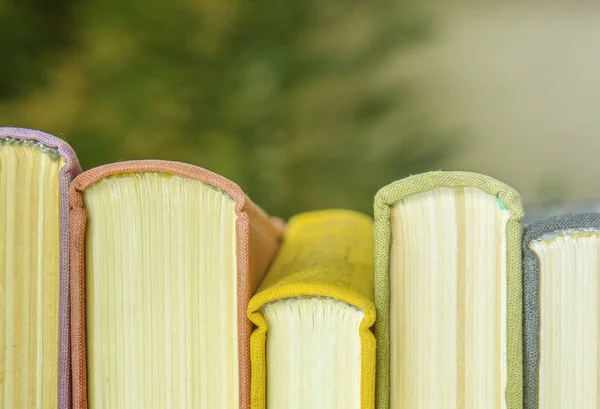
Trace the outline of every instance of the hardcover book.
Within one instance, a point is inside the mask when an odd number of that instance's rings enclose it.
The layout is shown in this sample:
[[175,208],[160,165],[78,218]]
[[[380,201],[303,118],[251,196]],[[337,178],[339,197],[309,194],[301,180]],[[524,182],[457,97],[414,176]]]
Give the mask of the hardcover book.
[[274,262],[248,307],[249,316],[256,327],[251,337],[252,409],[309,409],[316,408],[339,409],[372,409],[374,405],[375,341],[371,328],[375,320],[375,309],[373,299],[373,243],[372,220],[363,214],[345,210],[323,210],[296,215],[289,222],[281,249]]
[[69,332],[69,293],[68,220],[69,212],[67,195],[70,180],[80,172],[80,166],[74,152],[67,143],[51,135],[38,131],[20,128],[0,128],[0,407],[7,409],[70,409]]
[[524,260],[524,385],[525,409],[579,408],[584,409],[598,408],[600,404],[600,332],[600,213],[583,213],[550,217],[536,221],[526,227],[523,244]]
[[377,341],[377,409],[395,408],[414,409],[430,408],[463,409],[505,408],[516,409],[522,408],[522,322],[521,249],[523,212],[518,194],[508,186],[487,176],[466,172],[432,172],[409,177],[386,186],[377,193],[375,200],[375,298],[378,319],[375,326]]
[[99,167],[82,173],[71,184],[69,198],[71,206],[72,346],[74,408],[199,408],[248,409],[250,401],[250,322],[246,315],[247,305],[279,246],[283,223],[270,218],[248,198],[237,185],[218,175],[198,167],[181,163],[151,160],[118,163]]

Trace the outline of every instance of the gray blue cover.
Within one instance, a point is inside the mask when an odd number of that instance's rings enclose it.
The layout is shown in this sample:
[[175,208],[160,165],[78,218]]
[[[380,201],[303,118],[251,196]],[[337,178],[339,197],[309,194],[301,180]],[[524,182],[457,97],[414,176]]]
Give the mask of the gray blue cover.
[[573,231],[582,230],[600,230],[600,213],[583,213],[579,214],[568,214],[550,217],[538,220],[525,227],[523,245],[523,332],[524,336],[523,345],[524,355],[523,359],[524,371],[524,391],[523,396],[524,402],[523,409],[538,409],[538,381],[540,356],[539,351],[539,340],[540,326],[539,307],[540,303],[539,294],[539,260],[536,254],[529,246],[530,242],[540,239],[546,234],[559,233],[569,230]]

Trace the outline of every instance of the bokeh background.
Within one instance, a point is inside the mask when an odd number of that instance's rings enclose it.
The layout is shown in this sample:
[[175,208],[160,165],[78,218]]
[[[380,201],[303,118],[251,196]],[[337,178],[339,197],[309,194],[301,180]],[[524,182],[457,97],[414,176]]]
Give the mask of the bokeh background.
[[434,169],[456,169],[482,172],[502,180],[518,189],[531,209],[546,203],[586,203],[600,197],[600,4],[584,0],[479,2],[454,0],[445,2],[306,0],[161,0],[25,0],[0,3],[0,124],[40,129],[63,137],[75,148],[84,168],[125,159],[156,158],[178,160],[203,166],[235,180],[254,200],[271,213],[286,217],[301,211],[329,207],[345,207],[370,212],[374,193],[383,185],[407,175]]

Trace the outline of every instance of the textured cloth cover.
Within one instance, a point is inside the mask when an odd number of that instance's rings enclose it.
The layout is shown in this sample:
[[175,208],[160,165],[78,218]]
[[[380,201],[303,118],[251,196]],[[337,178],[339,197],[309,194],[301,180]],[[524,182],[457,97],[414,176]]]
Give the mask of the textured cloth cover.
[[[357,307],[366,314],[358,329],[361,339],[361,409],[370,409],[374,407],[375,369],[375,338],[370,329],[375,321],[375,309],[373,297],[372,220],[363,214],[347,210],[324,210],[299,214],[290,219],[282,247],[273,265],[261,283],[256,295],[252,298],[248,307],[249,318],[257,327],[251,337],[252,387],[252,409],[266,409],[266,339],[268,324],[260,310],[262,306],[272,301],[288,298],[306,296],[319,296],[332,298]],[[345,260],[341,260],[327,247],[333,241],[346,247],[350,253]],[[301,242],[309,234],[311,243],[297,248],[292,243]],[[347,226],[351,226],[352,234],[346,233]],[[313,250],[319,252],[320,256],[314,256]]]
[[389,260],[391,229],[390,215],[392,206],[401,200],[410,196],[443,187],[449,188],[472,187],[497,197],[511,213],[506,226],[507,266],[507,356],[508,381],[505,396],[508,409],[518,409],[522,407],[522,325],[521,248],[522,232],[521,221],[524,215],[518,193],[508,186],[488,176],[469,172],[450,172],[436,171],[412,176],[392,183],[382,188],[375,197],[374,206],[375,221],[374,226],[374,244],[375,300],[378,318],[375,327],[377,343],[377,372],[376,405],[377,409],[396,409],[389,407],[389,363],[390,349],[389,308]]
[[199,181],[218,188],[233,198],[236,202],[235,211],[237,215],[236,228],[236,245],[238,277],[238,312],[240,409],[248,409],[250,405],[250,349],[249,340],[252,326],[246,315],[246,310],[249,300],[269,266],[272,258],[279,247],[279,242],[284,226],[281,220],[269,217],[249,199],[235,183],[217,174],[193,165],[176,162],[157,160],[143,160],[139,161],[128,161],[101,166],[82,173],[72,182],[69,191],[69,200],[71,207],[71,274],[72,278],[71,291],[72,306],[71,313],[71,335],[73,386],[73,409],[87,409],[86,339],[85,332],[85,285],[84,281],[86,212],[83,206],[82,192],[104,178],[119,174],[143,172],[163,172]]
[[71,180],[81,172],[80,164],[72,148],[64,141],[52,135],[40,131],[22,128],[0,127],[0,139],[7,138],[12,138],[26,140],[35,140],[48,147],[57,148],[59,154],[64,158],[65,162],[58,175],[59,180],[60,210],[60,276],[59,329],[59,364],[58,409],[68,409],[71,405],[70,399],[71,395],[70,390],[71,383],[70,378],[70,346],[69,342],[70,332],[70,319],[69,310],[70,306],[69,293],[69,218],[68,187]]
[[581,214],[569,214],[545,218],[533,222],[525,228],[523,243],[523,299],[524,357],[523,361],[524,367],[524,409],[537,409],[538,405],[539,348],[540,337],[539,339],[540,323],[539,308],[540,304],[539,293],[539,260],[537,255],[530,247],[530,243],[541,238],[546,233],[558,233],[568,230],[600,230],[600,213],[583,213]]

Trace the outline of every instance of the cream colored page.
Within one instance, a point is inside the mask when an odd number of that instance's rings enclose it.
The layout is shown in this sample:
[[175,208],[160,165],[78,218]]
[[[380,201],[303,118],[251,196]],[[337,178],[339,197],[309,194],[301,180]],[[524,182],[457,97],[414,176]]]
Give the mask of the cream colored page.
[[86,310],[89,409],[163,408],[236,409],[239,403],[237,337],[237,286],[234,201],[223,193],[197,181],[156,173],[141,173],[104,179],[84,192],[84,202],[88,215],[86,239]]
[[509,214],[496,198],[474,188],[438,189],[412,196],[392,207],[392,238],[390,266],[391,389],[390,393],[391,407],[410,409],[433,408],[456,409],[478,409],[505,408],[504,391],[506,384],[506,262],[505,227]]
[[261,310],[268,324],[266,347],[267,393],[267,409],[312,409],[316,408],[339,409],[359,409],[361,400],[361,345],[359,331],[359,326],[365,316],[362,310],[337,300],[321,297],[299,298],[277,300],[267,304]]
[[58,174],[65,161],[61,158],[52,157],[33,146],[0,142],[0,376],[0,409],[55,409],[57,404],[58,382],[59,292],[59,226],[60,220]]
[[582,409],[596,409],[600,406],[599,387],[600,377],[599,352],[599,299],[600,238],[599,233],[562,235],[552,240],[531,242],[530,247],[538,255],[540,264],[540,350],[539,373],[539,409],[575,408]]

